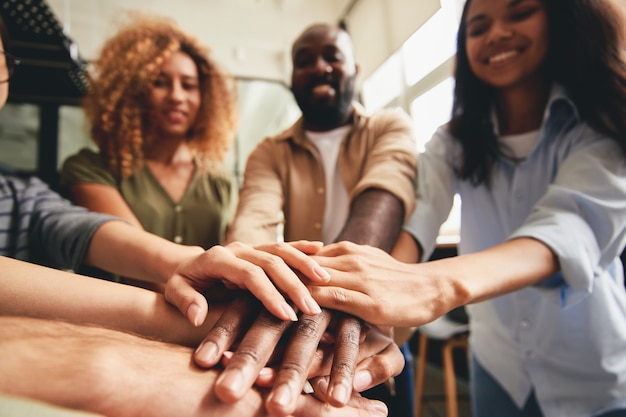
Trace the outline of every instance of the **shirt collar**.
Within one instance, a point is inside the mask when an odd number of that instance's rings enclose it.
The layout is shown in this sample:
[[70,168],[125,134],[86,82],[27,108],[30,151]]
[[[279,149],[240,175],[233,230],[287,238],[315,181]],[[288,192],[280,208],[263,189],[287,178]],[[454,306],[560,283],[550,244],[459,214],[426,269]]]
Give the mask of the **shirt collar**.
[[[303,119],[302,115],[293,125],[275,137],[277,141],[293,140],[297,143],[302,144],[307,140],[304,133]],[[365,109],[359,102],[352,102],[352,106],[354,115],[352,122],[353,129],[368,115]]]
[[[565,88],[560,85],[555,83],[551,88],[549,99],[544,112],[541,130],[543,130],[545,126],[553,115],[562,111],[566,111],[578,121],[580,121],[580,116],[576,106],[565,89]],[[500,133],[495,109],[492,105],[491,116],[491,122],[496,136],[500,136]]]

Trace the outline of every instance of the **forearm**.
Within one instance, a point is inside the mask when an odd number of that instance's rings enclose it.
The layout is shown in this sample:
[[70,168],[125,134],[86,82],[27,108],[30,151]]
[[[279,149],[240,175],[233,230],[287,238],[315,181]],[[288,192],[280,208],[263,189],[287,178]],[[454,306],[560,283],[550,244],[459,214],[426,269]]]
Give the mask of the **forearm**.
[[[249,389],[240,400],[234,403],[226,403],[217,399],[214,390],[218,373],[214,370],[201,370],[190,361],[192,349],[144,339],[128,334],[102,328],[78,326],[67,323],[18,317],[0,317],[0,392],[109,416],[124,417],[147,415],[154,417],[169,417],[173,415],[182,415],[191,417],[212,415],[228,417],[251,416],[264,417],[268,415],[264,410],[261,392]],[[331,408],[308,395],[298,395],[297,408],[293,414],[299,417],[381,416],[385,407],[369,401],[353,403],[354,407]]]
[[486,300],[515,291],[540,282],[556,273],[559,269],[558,260],[549,248],[539,241],[529,238],[519,238],[495,246],[483,251],[414,265],[415,294],[419,293],[423,282],[430,281],[437,290],[432,304],[437,306],[436,317],[457,307]]
[[[396,283],[408,297],[402,298],[408,302],[397,312],[404,318],[400,321],[404,325],[417,326],[430,321],[458,307],[494,298],[539,283],[556,273],[559,269],[558,260],[551,250],[541,242],[530,238],[518,238],[479,252],[427,262],[408,265],[412,271],[406,275],[406,268],[402,269],[404,275],[399,279],[405,284]],[[402,295],[398,294],[397,300],[401,303]]]
[[[26,397],[65,407],[121,417],[140,415],[163,416],[178,415],[251,415],[262,408],[261,397],[253,390],[240,404],[232,405],[220,404],[211,393],[218,373],[212,370],[198,370],[190,361],[192,349],[156,342],[103,328],[78,326],[66,323],[15,317],[0,317],[0,391],[13,395]],[[169,383],[173,380],[177,381],[174,387]]]
[[346,312],[361,317],[369,322],[380,325],[412,327],[427,323],[457,307],[496,297],[540,282],[554,275],[559,269],[558,260],[551,250],[541,242],[530,238],[518,238],[480,252],[416,264],[398,262],[380,250],[366,246],[353,245],[347,242],[325,246],[314,259],[331,274],[331,279],[328,283],[310,287],[311,293],[321,306]]
[[199,328],[193,327],[177,309],[166,302],[161,294],[139,288],[73,274],[7,258],[0,256],[0,280],[3,284],[3,288],[0,292],[0,315],[20,315],[43,318],[56,319],[78,323],[88,323],[139,334],[148,337],[185,345],[194,346],[198,344],[220,315],[223,307],[217,304],[211,304],[208,317],[203,326]]
[[[143,230],[143,226],[129,206],[127,202],[117,189],[112,184],[104,184],[85,182],[75,182],[70,187],[71,200],[76,204],[86,208],[92,212],[109,214],[116,217],[123,219],[130,224]],[[112,176],[110,181],[114,182]]]
[[558,260],[549,247],[537,240],[530,238],[517,238],[479,252],[420,264],[418,268],[426,268],[426,276],[432,270],[433,276],[441,276],[443,282],[449,282],[454,290],[454,304],[450,309],[466,304],[478,302],[489,299],[533,285],[537,284],[555,274],[560,269]]
[[351,205],[349,217],[345,224],[336,241],[348,241],[377,247],[389,253],[393,248],[400,233],[404,217],[404,207],[401,201],[393,195],[386,191],[378,189],[368,189],[355,198]]
[[95,232],[88,249],[84,262],[116,274],[145,281],[164,284],[182,260],[202,253],[203,249],[199,247],[179,245],[130,225],[123,222],[111,221],[104,224]]
[[[439,283],[438,289],[441,293],[439,299],[448,302],[441,308],[447,311],[462,305],[474,303],[508,293],[539,282],[551,276],[558,271],[559,267],[557,259],[549,248],[537,240],[528,238],[522,238],[509,241],[480,252],[423,263],[415,266],[415,277],[426,276]],[[403,262],[416,262],[420,252],[419,245],[410,234],[403,231],[391,255]],[[415,286],[423,285],[419,280],[415,279]]]
[[[97,411],[88,404],[93,393],[99,391],[102,383],[93,371],[97,358],[92,355],[92,349],[97,342],[91,334],[75,332],[67,323],[53,322],[45,322],[21,317],[0,317],[0,375],[0,391],[7,394],[24,397],[65,407],[93,411]],[[72,338],[74,342],[82,339],[81,343],[71,343]]]

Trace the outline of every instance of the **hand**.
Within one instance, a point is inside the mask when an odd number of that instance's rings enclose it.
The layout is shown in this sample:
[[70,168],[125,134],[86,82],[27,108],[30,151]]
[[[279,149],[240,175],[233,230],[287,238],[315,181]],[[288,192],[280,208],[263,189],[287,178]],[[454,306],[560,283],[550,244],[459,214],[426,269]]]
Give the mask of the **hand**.
[[[308,378],[323,376],[325,387],[331,386],[330,392],[326,388],[324,398],[336,407],[345,404],[351,392],[361,392],[377,385],[400,373],[405,365],[404,358],[398,347],[393,341],[391,328],[379,328],[375,326],[365,325],[366,330],[362,330],[359,337],[358,330],[363,326],[359,319],[335,311],[327,332],[321,340],[328,339],[330,334],[342,342],[324,341],[320,344],[309,363]],[[256,385],[268,387],[280,385],[277,376],[282,369],[286,369],[284,383],[288,385],[298,381],[297,387],[303,380],[304,373],[300,371],[299,363],[307,361],[310,355],[310,349],[305,338],[300,337],[299,346],[290,346],[292,357],[285,360],[275,368],[264,368],[256,381]],[[282,414],[287,411],[278,406],[270,406],[271,396],[268,400],[268,408],[275,414]],[[311,337],[316,332],[310,332]]]
[[328,282],[310,286],[309,290],[318,303],[325,307],[342,311],[362,318],[369,323],[385,326],[416,326],[433,320],[454,307],[442,293],[443,280],[437,280],[437,275],[429,273],[434,262],[419,264],[410,264],[399,262],[383,251],[374,247],[359,245],[348,242],[343,242],[325,246],[313,258],[332,276]]
[[201,293],[221,282],[230,287],[248,290],[254,294],[272,314],[281,319],[293,321],[297,320],[296,313],[278,290],[284,291],[297,307],[307,314],[314,315],[322,311],[294,270],[299,272],[313,283],[324,283],[328,278],[328,274],[308,256],[318,251],[321,246],[320,242],[299,241],[290,243],[274,243],[253,247],[237,242],[224,246],[215,246],[198,256],[183,262],[169,279],[165,291],[165,297],[185,315],[193,325],[198,326],[204,322],[208,309],[208,303]]
[[[247,326],[250,314],[259,317],[239,345],[237,351],[226,364],[226,368],[217,382],[216,393],[223,401],[237,401],[255,382],[266,386],[275,385],[267,400],[267,406],[274,414],[281,415],[291,413],[297,397],[308,377],[320,375],[332,375],[331,403],[341,405],[347,401],[345,394],[352,392],[355,361],[357,373],[354,389],[363,390],[382,382],[390,377],[399,373],[404,365],[403,357],[387,331],[385,335],[379,328],[373,328],[366,333],[360,350],[358,345],[360,326],[355,328],[354,324],[345,326],[336,339],[340,342],[318,350],[319,342],[332,318],[328,311],[314,317],[306,316],[294,325],[287,322],[281,322],[267,313],[258,314],[258,302],[249,295],[242,295],[229,307],[205,340],[196,351],[195,360],[200,366],[211,367],[218,363],[223,354],[236,342],[239,332]],[[264,368],[271,360],[272,355],[283,358],[277,370]],[[285,343],[276,350],[282,336],[289,329],[287,346],[283,352]],[[341,314],[342,320],[336,319],[339,324],[346,319]]]
[[[314,381],[315,395],[300,395],[297,402],[297,406],[293,416],[296,417],[341,417],[345,416],[356,417],[356,416],[363,417],[367,416],[372,417],[385,417],[389,414],[386,406],[383,402],[366,399],[357,393],[353,393],[346,405],[339,408],[330,405],[325,392],[327,382],[323,377],[318,380]],[[309,398],[308,402],[303,401],[303,398]],[[318,401],[311,401],[314,397]],[[325,405],[320,408],[320,404]]]
[[[254,384],[263,368],[270,362],[272,355],[284,356],[283,364],[289,364],[278,373],[277,380],[287,383],[287,387],[278,394],[270,395],[279,398],[289,397],[287,406],[292,408],[306,380],[309,368],[320,340],[332,317],[326,311],[314,316],[301,316],[300,320],[291,327],[293,323],[279,320],[265,310],[261,311],[258,301],[249,294],[243,294],[233,301],[196,351],[194,357],[198,366],[211,367],[218,363],[224,353],[234,345],[253,317],[255,322],[246,332],[229,362],[219,378],[216,387],[217,396],[224,401],[231,402],[239,400]],[[290,329],[288,344],[284,350],[280,340],[288,329]],[[292,352],[307,352],[299,356]],[[293,370],[297,371],[294,377]]]

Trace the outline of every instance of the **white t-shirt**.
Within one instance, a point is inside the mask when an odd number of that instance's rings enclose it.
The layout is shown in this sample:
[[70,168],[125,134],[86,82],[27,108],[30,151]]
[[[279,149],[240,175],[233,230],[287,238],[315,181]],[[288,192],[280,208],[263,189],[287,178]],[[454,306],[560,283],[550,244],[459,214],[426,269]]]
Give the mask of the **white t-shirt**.
[[349,210],[349,197],[343,181],[341,175],[338,164],[338,156],[340,147],[343,141],[351,129],[351,125],[346,125],[330,131],[322,132],[305,131],[305,135],[314,145],[320,154],[324,170],[326,183],[324,221],[322,227],[322,239],[325,244],[334,242],[337,236],[344,226],[348,216]]
[[513,160],[519,161],[525,159],[533,149],[539,137],[540,130],[534,130],[534,131],[518,134],[500,136],[499,141],[502,146],[503,144],[503,149],[506,156]]

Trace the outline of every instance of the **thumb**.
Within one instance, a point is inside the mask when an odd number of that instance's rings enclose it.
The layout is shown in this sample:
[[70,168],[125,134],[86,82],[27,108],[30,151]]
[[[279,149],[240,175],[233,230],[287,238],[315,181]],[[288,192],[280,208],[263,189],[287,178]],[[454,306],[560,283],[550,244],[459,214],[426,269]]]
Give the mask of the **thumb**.
[[203,324],[208,313],[208,304],[204,296],[191,286],[182,276],[175,274],[168,281],[164,294],[166,300],[178,308],[187,318],[191,324],[197,327]]

